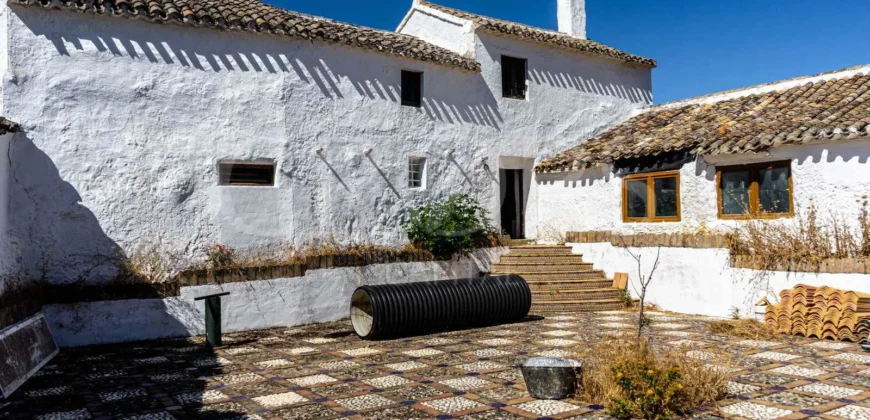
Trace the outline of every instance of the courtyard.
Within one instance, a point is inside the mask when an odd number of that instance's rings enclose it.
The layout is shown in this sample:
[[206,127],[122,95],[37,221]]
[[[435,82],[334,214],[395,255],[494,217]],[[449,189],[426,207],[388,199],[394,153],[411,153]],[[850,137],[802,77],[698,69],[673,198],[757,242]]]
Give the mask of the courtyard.
[[[202,346],[202,338],[145,342],[64,350],[0,407],[0,417],[12,419],[231,419],[325,419],[456,418],[473,419],[608,418],[604,407],[577,400],[541,401],[528,397],[518,365],[526,358],[540,355],[566,356],[592,342],[631,332],[633,312],[612,311],[530,317],[519,323],[384,341],[362,341],[354,335],[348,321],[225,335],[225,348],[212,351]],[[756,341],[717,336],[707,331],[710,318],[652,312],[648,334],[656,346],[682,347],[687,354],[729,374],[728,399],[694,414],[698,418],[722,417],[759,419],[788,418],[870,419],[870,354],[862,353],[856,344],[783,337],[775,341]]]

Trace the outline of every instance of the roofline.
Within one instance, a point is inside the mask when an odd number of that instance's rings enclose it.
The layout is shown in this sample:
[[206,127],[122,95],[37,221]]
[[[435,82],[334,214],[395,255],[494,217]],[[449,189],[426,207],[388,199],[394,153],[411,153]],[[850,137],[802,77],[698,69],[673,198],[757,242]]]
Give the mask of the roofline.
[[[580,38],[555,30],[538,27],[522,23],[478,14],[435,3],[428,0],[413,0],[412,10],[417,9],[443,18],[444,15],[472,24],[472,30],[475,34],[479,30],[486,33],[520,40],[555,49],[571,51],[580,54],[613,60],[624,64],[653,69],[659,66],[655,59],[634,54],[609,46],[588,38]],[[639,61],[622,59],[613,55],[603,54],[555,44],[520,37],[495,30],[489,30],[482,24],[474,19],[465,18],[430,7],[426,3],[442,8],[477,17],[484,20],[497,21],[524,27],[530,30],[542,32],[551,35],[574,38],[580,41],[585,41],[622,53]],[[404,19],[400,27],[404,26]]]
[[700,105],[709,104],[751,95],[766,93],[778,90],[784,90],[808,83],[814,83],[822,80],[847,78],[860,74],[870,74],[870,63],[864,64],[809,75],[805,75],[754,85],[682,99],[676,100],[639,109],[638,113],[633,116],[648,112],[677,108],[689,105]]
[[[270,31],[262,31],[258,29],[251,30],[249,26],[234,27],[214,25],[189,24],[174,20],[158,21],[147,15],[133,16],[123,13],[115,15],[109,15],[102,11],[95,9],[96,5],[89,3],[86,9],[77,11],[81,14],[101,15],[144,21],[150,23],[167,23],[181,27],[186,27],[210,29],[220,31],[252,33],[262,35],[277,35],[282,38],[298,40],[307,40],[315,42],[369,52],[395,58],[408,60],[457,70],[461,72],[480,73],[480,64],[472,58],[465,57],[446,48],[438,46],[427,41],[402,33],[339,21],[330,18],[302,13],[263,2],[263,0],[257,0],[262,4],[279,11],[292,14],[309,20],[356,28],[360,30],[374,32],[389,35],[414,38],[432,47],[453,55],[463,64],[424,59],[410,55],[396,54],[362,46],[353,45],[316,38],[299,37]],[[45,10],[52,9],[64,12],[72,11],[69,5],[52,2],[46,5],[39,0],[7,0],[7,5],[12,5],[26,9],[33,8]]]

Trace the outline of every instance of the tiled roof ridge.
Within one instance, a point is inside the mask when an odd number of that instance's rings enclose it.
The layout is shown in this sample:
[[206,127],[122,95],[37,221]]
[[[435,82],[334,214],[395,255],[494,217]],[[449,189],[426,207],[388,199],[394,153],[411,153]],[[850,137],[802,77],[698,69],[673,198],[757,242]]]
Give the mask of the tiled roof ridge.
[[819,141],[838,141],[870,136],[870,67],[866,73],[836,71],[818,76],[835,76],[815,80],[808,76],[791,80],[807,82],[783,89],[748,94],[709,103],[699,102],[667,107],[660,105],[649,109],[581,144],[543,161],[536,166],[536,172],[557,172],[583,169],[597,164],[687,150],[696,155],[710,155],[757,152],[788,144],[804,144]]
[[316,16],[308,15],[266,4],[257,0],[141,0],[9,0],[10,4],[76,11],[101,15],[118,16],[139,19],[154,23],[172,23],[184,26],[201,27],[222,30],[233,30],[289,36],[296,38],[349,46],[389,55],[454,67],[468,71],[480,71],[480,65],[476,61],[409,35],[350,24]]
[[610,58],[625,62],[652,67],[658,66],[656,60],[628,53],[591,40],[572,36],[564,33],[510,21],[480,15],[430,2],[426,0],[417,0],[417,4],[434,9],[453,16],[475,22],[482,28],[488,31],[543,43],[559,47],[566,48]]
[[[713,103],[748,95],[765,93],[777,90],[781,90],[785,87],[791,88],[790,84],[804,84],[818,78],[822,80],[850,77],[856,74],[870,74],[870,63],[807,75],[803,75],[726,90],[671,101],[641,108],[641,112],[655,111],[664,109],[681,107],[687,105]],[[752,91],[758,89],[757,93]]]

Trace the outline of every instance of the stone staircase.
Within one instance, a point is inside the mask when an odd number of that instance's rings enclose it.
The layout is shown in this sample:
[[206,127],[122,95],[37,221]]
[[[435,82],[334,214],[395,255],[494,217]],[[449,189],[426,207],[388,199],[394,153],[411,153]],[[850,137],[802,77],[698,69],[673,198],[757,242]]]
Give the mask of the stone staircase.
[[492,275],[516,274],[524,278],[530,286],[533,296],[532,313],[596,311],[622,309],[624,306],[611,279],[607,279],[603,271],[595,270],[592,263],[584,262],[581,254],[573,254],[570,246],[532,245],[510,246],[510,252],[501,257],[500,261],[492,265]]

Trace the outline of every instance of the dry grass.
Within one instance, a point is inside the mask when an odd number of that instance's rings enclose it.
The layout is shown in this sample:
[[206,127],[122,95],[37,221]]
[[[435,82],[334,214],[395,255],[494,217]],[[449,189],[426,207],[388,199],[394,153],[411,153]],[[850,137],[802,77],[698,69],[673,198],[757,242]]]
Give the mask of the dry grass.
[[[325,239],[315,239],[301,246],[284,245],[280,244],[263,246],[241,250],[235,250],[231,264],[220,267],[226,269],[274,266],[285,266],[305,263],[309,258],[324,257],[365,257],[373,261],[382,261],[386,262],[410,260],[418,257],[422,254],[424,260],[435,260],[434,256],[426,251],[419,250],[408,244],[401,247],[392,247],[367,243],[357,243],[341,244],[332,237]],[[192,269],[207,269],[212,268],[206,261],[195,265]]]
[[763,323],[752,319],[735,319],[729,320],[715,321],[711,322],[708,328],[710,332],[718,335],[758,340],[766,340],[775,339],[777,336],[776,332],[771,329]]
[[752,257],[763,271],[772,271],[784,265],[801,264],[817,267],[825,260],[835,258],[862,258],[870,256],[870,213],[865,202],[862,206],[856,222],[833,213],[822,219],[813,203],[808,207],[805,214],[799,212],[794,220],[784,221],[761,220],[743,224],[729,235],[729,246],[731,255]]
[[[725,378],[723,373],[707,368],[702,361],[690,358],[678,350],[654,351],[646,339],[639,341],[633,338],[615,338],[600,341],[578,355],[584,362],[581,398],[587,401],[605,405],[611,414],[618,417],[625,417],[625,404],[632,406],[630,417],[645,417],[644,413],[650,412],[649,407],[639,408],[640,400],[633,394],[638,391],[645,396],[652,390],[651,397],[642,398],[658,405],[662,412],[671,413],[663,417],[687,413],[696,408],[710,406],[726,395]],[[626,384],[625,379],[635,367],[641,367],[646,372],[652,373],[653,380],[643,381],[638,378],[630,385]],[[657,400],[660,395],[668,395]]]

